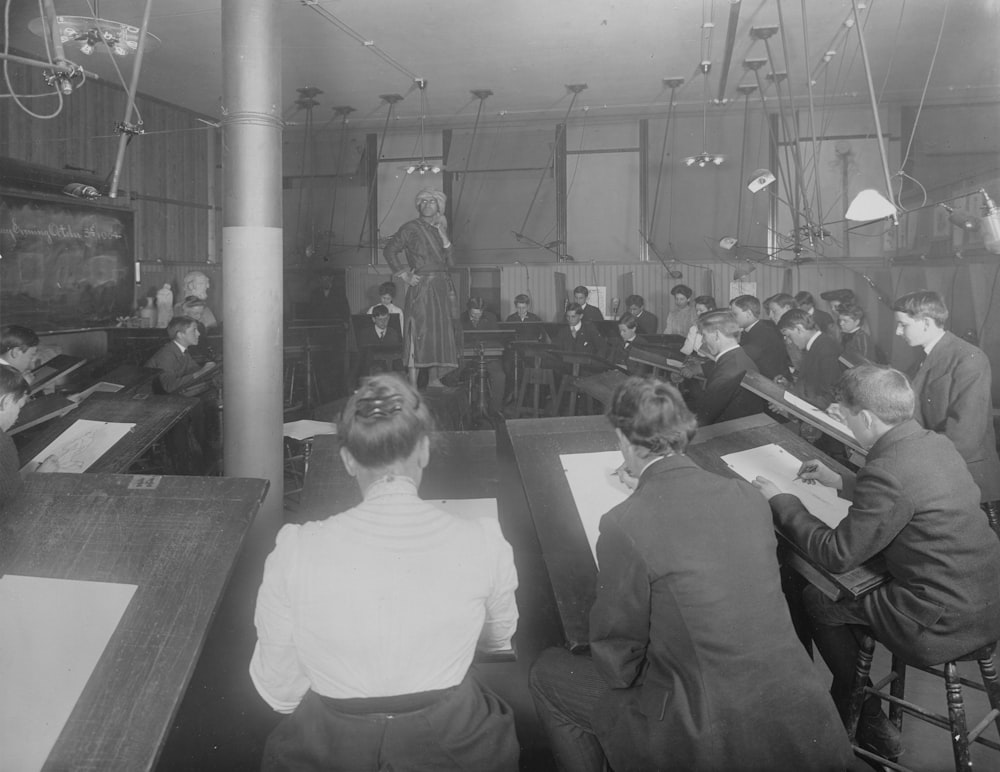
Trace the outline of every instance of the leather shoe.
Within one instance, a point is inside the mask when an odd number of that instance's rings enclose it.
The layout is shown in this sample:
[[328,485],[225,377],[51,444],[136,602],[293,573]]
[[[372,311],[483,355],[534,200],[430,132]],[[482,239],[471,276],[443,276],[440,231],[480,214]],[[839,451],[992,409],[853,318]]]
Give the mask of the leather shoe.
[[856,734],[856,740],[858,745],[888,760],[894,760],[904,752],[900,730],[881,712],[871,715],[861,715]]

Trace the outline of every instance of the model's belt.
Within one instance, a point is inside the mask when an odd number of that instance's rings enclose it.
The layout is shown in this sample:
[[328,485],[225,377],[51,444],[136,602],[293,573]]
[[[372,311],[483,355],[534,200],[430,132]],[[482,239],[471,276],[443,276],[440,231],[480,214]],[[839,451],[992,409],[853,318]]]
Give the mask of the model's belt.
[[317,695],[323,703],[332,709],[344,713],[355,715],[408,713],[423,709],[439,702],[454,693],[460,687],[456,686],[451,688],[399,695],[365,698],[335,698]]

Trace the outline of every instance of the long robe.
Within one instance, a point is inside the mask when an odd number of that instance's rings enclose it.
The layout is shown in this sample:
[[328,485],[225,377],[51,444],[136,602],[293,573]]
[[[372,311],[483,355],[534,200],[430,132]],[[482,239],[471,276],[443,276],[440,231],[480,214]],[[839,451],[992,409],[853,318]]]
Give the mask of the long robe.
[[404,355],[408,364],[417,367],[458,367],[458,355],[454,331],[454,321],[458,316],[457,296],[448,271],[451,264],[451,248],[445,248],[438,229],[419,219],[406,222],[389,241],[382,253],[395,274],[408,269],[421,278],[415,286],[408,286],[404,303]]

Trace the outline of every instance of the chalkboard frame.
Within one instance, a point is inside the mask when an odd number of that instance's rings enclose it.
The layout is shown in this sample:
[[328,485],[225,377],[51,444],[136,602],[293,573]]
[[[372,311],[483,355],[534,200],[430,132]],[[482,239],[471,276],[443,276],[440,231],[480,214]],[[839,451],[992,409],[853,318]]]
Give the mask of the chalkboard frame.
[[40,332],[115,326],[119,317],[131,316],[135,302],[135,214],[131,208],[58,196],[0,188],[0,324],[20,324]]

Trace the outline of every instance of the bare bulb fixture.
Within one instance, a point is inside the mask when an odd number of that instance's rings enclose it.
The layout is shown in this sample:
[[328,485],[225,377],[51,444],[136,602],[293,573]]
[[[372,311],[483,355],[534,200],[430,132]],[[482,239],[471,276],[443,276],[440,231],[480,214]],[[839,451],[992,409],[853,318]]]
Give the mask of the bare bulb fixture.
[[[141,31],[139,27],[116,21],[86,16],[57,16],[55,20],[55,31],[63,45],[75,43],[83,55],[92,55],[96,49],[103,48],[117,56],[124,57],[137,52]],[[28,26],[30,31],[36,35],[43,37],[49,34],[47,20],[41,17],[30,20]],[[146,36],[145,51],[158,47],[161,40],[147,31]]]

